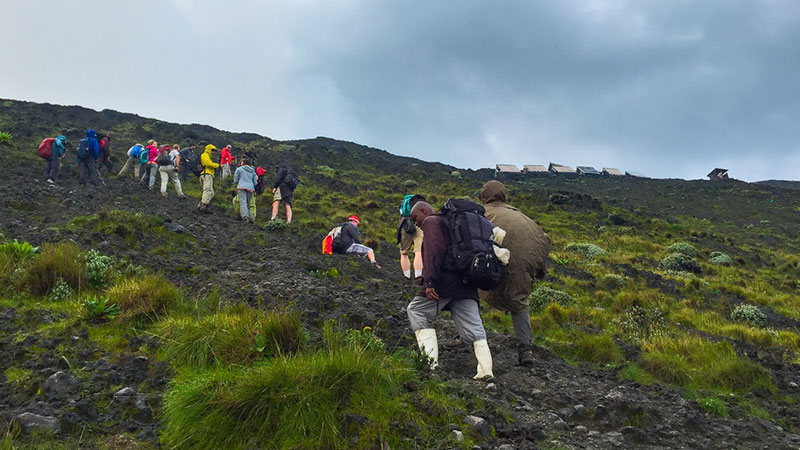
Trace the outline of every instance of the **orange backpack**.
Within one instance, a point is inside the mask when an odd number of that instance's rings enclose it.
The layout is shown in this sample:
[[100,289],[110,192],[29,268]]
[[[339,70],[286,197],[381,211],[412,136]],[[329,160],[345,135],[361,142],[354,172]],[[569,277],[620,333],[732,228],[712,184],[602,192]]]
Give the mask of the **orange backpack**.
[[323,240],[322,243],[322,254],[326,254],[328,255],[333,254],[334,240],[339,239],[341,233],[342,225],[337,227],[333,228]]

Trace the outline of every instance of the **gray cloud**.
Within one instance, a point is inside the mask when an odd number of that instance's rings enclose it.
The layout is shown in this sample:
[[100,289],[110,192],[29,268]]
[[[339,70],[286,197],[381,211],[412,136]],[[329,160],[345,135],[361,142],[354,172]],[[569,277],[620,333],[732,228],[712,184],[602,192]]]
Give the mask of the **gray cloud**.
[[[618,0],[392,2],[385,0],[363,0],[268,2],[241,0],[221,3],[195,0],[81,1],[81,7],[61,2],[6,0],[0,7],[0,24],[10,38],[0,42],[0,53],[15,69],[0,71],[0,96],[117,109],[173,121],[206,123],[226,129],[257,132],[281,139],[324,135],[383,148],[396,153],[468,167],[492,166],[498,162],[612,166],[660,177],[698,178],[715,166],[727,166],[739,179],[800,178],[799,83],[795,73],[800,65],[800,4],[787,0],[632,1]],[[44,22],[60,33],[31,35]],[[91,28],[85,26],[87,10],[99,12]]]

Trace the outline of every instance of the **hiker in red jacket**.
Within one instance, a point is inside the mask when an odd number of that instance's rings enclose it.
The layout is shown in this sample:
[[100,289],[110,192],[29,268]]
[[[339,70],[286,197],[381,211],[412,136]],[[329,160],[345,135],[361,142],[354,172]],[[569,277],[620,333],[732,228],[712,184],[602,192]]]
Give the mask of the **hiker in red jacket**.
[[231,175],[230,165],[235,161],[236,157],[230,154],[231,146],[232,145],[228,145],[222,149],[220,153],[220,165],[222,169],[222,174],[221,179],[223,180]]
[[105,169],[105,177],[108,178],[113,172],[112,164],[110,160],[111,143],[113,135],[110,131],[109,133],[100,140],[100,157],[98,161],[98,172],[100,175],[104,167]]

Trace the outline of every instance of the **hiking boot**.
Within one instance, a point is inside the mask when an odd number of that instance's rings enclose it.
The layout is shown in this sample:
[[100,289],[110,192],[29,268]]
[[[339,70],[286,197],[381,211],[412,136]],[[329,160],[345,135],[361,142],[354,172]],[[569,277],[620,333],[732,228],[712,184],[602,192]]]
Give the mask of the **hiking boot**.
[[518,353],[518,359],[519,365],[524,367],[529,368],[533,367],[535,361],[533,353],[529,347],[524,349],[520,349]]

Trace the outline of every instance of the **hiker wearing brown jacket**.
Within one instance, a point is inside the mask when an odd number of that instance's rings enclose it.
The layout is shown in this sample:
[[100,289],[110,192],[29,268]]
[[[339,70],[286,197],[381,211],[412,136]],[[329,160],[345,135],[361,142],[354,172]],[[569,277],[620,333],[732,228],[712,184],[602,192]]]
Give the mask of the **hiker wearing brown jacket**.
[[505,186],[498,181],[492,180],[484,184],[481,190],[481,200],[486,210],[485,217],[495,225],[506,232],[501,246],[510,251],[510,259],[506,269],[506,276],[501,285],[489,292],[481,291],[481,297],[494,307],[511,314],[518,348],[520,365],[533,366],[532,339],[529,308],[529,297],[535,280],[544,278],[547,273],[547,264],[549,259],[550,241],[539,225],[520,211],[506,203],[507,193]]

